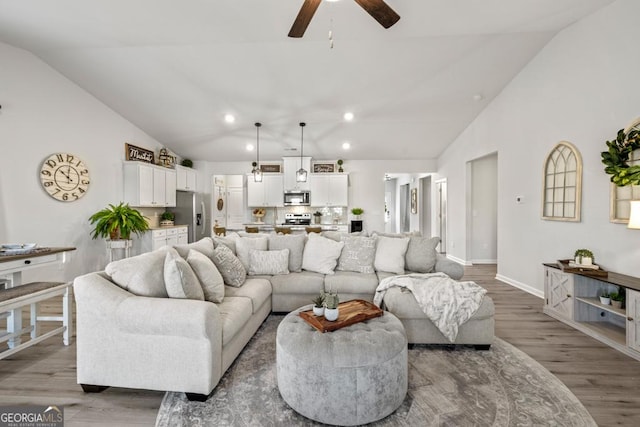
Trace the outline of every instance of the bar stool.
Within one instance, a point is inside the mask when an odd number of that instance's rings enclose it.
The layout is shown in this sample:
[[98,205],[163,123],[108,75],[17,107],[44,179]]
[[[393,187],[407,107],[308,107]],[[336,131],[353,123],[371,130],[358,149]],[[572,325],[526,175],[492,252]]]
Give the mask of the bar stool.
[[226,236],[226,227],[215,227],[215,226],[213,227],[214,235],[219,236]]
[[276,234],[289,234],[291,233],[291,229],[288,227],[274,227]]
[[259,229],[258,227],[254,227],[246,226],[245,229],[246,232],[249,233],[259,233]]
[[322,229],[321,227],[305,227],[305,231],[308,233],[321,233]]

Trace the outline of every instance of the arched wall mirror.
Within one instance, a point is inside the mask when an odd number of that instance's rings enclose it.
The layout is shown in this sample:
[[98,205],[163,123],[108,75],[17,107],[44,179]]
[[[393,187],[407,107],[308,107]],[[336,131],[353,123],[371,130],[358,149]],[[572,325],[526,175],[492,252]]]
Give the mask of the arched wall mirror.
[[[610,222],[627,224],[629,219],[630,211],[630,201],[636,200],[640,200],[640,185],[631,185],[620,187],[611,182],[610,197]],[[633,151],[628,162],[629,166],[640,165],[640,149]],[[633,129],[640,130],[640,117],[630,123],[624,130],[626,134]]]
[[543,185],[542,218],[546,220],[573,221],[580,221],[581,215],[581,196],[582,162],[581,155],[574,145],[566,141],[560,141],[551,151],[547,157],[543,168]]

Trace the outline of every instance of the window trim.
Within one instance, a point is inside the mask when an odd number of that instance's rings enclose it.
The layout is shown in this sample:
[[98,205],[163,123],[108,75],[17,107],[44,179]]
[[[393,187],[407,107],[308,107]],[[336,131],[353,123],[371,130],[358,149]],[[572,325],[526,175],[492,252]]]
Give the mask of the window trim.
[[[581,222],[581,205],[582,183],[582,169],[583,167],[581,154],[573,144],[567,141],[559,141],[550,151],[546,157],[543,165],[542,182],[542,202],[541,217],[545,220],[560,221],[577,222]],[[549,163],[552,159],[553,154],[565,147],[568,148],[575,158],[576,162],[575,195],[575,207],[573,216],[549,216],[545,215],[545,206],[547,203],[547,171]],[[565,201],[563,194],[562,204],[570,203]],[[567,188],[566,183],[564,183],[562,188]],[[565,166],[564,173],[568,172]],[[559,188],[554,186],[553,188]]]

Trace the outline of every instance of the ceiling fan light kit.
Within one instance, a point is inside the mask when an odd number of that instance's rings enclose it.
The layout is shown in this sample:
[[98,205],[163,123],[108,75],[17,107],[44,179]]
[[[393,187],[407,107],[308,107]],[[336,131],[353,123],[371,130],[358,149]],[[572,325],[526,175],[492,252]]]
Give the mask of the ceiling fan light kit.
[[[394,25],[400,18],[398,14],[382,0],[353,0],[358,4],[381,25],[386,29]],[[288,36],[294,38],[299,38],[303,36],[309,24],[322,0],[305,0],[289,32]],[[332,44],[331,36],[330,41]]]

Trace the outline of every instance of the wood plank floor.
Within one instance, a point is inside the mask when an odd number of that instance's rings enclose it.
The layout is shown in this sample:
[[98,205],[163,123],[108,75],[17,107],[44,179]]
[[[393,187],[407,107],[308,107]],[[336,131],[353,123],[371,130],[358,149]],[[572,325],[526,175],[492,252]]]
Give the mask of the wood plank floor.
[[[473,280],[487,288],[496,305],[496,335],[528,354],[548,369],[567,385],[580,400],[600,426],[640,426],[640,362],[618,352],[542,313],[542,300],[525,292],[495,280],[496,265],[482,265],[465,268],[465,280]],[[111,388],[99,394],[85,394],[76,383],[75,368],[75,345],[63,347],[61,336],[55,336],[39,344],[0,361],[0,405],[21,404],[63,405],[65,409],[65,426],[153,426],[164,393],[158,392]],[[56,300],[42,304],[42,312],[58,313],[60,305]]]

